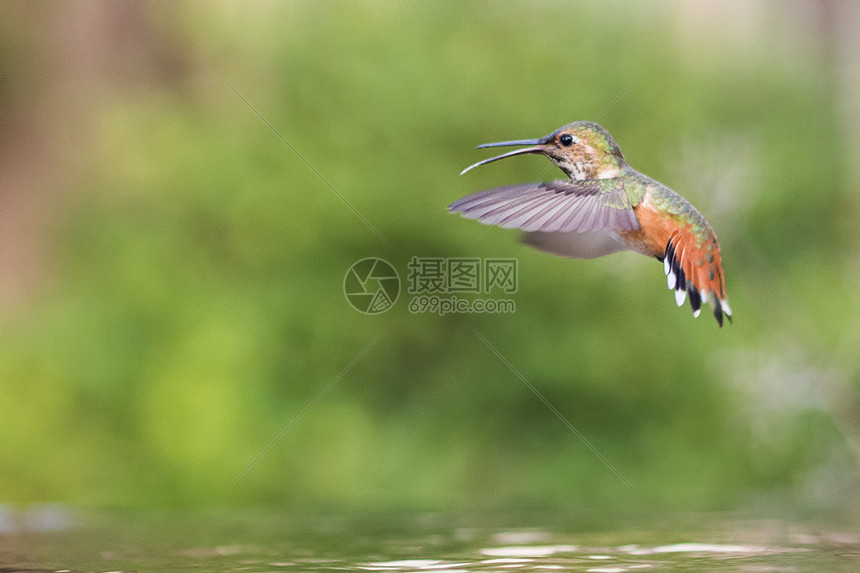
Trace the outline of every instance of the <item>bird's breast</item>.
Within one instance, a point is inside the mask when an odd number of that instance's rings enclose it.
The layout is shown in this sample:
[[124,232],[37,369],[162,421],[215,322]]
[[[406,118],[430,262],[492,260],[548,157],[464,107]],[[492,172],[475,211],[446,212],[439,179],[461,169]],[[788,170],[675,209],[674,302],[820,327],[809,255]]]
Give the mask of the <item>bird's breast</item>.
[[639,222],[640,230],[632,231],[622,231],[618,233],[619,237],[630,249],[650,257],[662,257],[669,239],[678,227],[678,223],[650,204],[646,199],[632,209]]

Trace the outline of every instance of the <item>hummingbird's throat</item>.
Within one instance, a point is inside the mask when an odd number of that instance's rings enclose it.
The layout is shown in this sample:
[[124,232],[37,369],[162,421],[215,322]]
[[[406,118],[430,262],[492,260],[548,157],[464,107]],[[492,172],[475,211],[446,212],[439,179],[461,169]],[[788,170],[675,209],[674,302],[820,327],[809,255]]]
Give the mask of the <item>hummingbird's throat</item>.
[[598,162],[592,162],[578,161],[574,162],[562,160],[557,162],[558,166],[573,180],[605,179],[618,177],[621,173],[620,167],[609,165],[602,165]]
[[566,150],[561,153],[546,153],[572,180],[588,180],[614,178],[621,175],[623,161],[620,161],[613,155],[597,149],[588,144],[580,145],[570,150]]

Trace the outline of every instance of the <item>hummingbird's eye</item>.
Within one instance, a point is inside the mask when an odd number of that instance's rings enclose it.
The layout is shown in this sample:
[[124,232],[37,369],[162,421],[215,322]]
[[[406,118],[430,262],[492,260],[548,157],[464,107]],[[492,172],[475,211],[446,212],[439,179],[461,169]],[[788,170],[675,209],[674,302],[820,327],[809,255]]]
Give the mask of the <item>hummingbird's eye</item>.
[[562,146],[568,147],[574,143],[574,137],[567,133],[564,134],[562,134],[559,138],[559,142],[560,142]]

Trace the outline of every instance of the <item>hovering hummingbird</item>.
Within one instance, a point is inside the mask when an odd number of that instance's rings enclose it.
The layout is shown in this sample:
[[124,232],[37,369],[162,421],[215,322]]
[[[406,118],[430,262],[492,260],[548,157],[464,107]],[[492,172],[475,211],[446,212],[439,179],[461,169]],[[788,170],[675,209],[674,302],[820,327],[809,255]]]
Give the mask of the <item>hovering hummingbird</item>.
[[449,205],[449,210],[484,223],[505,228],[518,228],[525,231],[524,242],[540,250],[570,258],[589,259],[624,250],[632,250],[663,262],[669,289],[674,290],[677,304],[681,307],[688,296],[694,316],[699,316],[703,300],[710,303],[717,321],[722,327],[724,314],[731,322],[731,310],[727,302],[724,274],[718,241],[708,222],[688,201],[664,185],[635,170],[627,164],[618,145],[606,130],[595,122],[579,121],[567,125],[540,139],[507,141],[481,145],[477,147],[529,146],[474,163],[462,171],[461,175],[478,166],[521,154],[544,154],[570,178],[565,180],[499,187],[469,195]]

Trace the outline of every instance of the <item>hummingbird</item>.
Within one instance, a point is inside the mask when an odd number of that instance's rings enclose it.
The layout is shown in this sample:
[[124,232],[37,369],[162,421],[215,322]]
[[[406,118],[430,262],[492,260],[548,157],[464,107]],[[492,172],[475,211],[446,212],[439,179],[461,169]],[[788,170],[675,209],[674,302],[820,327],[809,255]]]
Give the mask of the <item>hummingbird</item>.
[[731,310],[728,304],[720,250],[716,235],[704,217],[689,202],[667,186],[633,169],[626,161],[618,144],[602,126],[590,121],[578,121],[566,125],[542,138],[482,144],[478,148],[528,146],[477,162],[462,171],[461,175],[479,166],[517,155],[540,154],[547,156],[569,179],[494,188],[466,196],[447,206],[450,211],[486,224],[524,230],[524,243],[546,252],[575,259],[590,259],[630,249],[662,262],[669,289],[674,291],[676,303],[681,307],[688,298],[694,317],[699,316],[703,301],[709,302],[720,328],[724,317],[731,321]]

